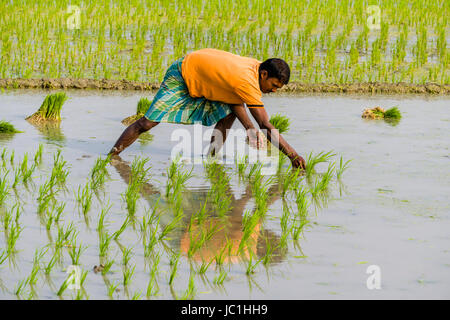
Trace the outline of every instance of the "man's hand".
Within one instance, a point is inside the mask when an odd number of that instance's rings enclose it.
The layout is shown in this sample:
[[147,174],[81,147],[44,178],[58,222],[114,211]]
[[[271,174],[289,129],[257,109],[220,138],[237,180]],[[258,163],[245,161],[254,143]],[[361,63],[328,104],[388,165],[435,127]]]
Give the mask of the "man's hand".
[[304,159],[296,153],[293,154],[289,156],[289,157],[291,161],[293,167],[295,168],[299,168],[305,170],[306,168],[306,163]]
[[256,129],[248,129],[247,132],[247,138],[249,145],[255,148],[260,149],[265,149],[267,144],[266,139],[262,132]]

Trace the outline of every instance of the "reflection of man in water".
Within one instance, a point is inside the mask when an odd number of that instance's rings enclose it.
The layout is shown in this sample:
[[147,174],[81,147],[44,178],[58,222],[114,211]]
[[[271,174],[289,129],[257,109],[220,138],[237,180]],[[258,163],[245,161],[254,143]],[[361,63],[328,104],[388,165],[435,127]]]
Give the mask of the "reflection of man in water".
[[[213,216],[215,209],[210,200],[208,190],[192,189],[185,189],[182,193],[184,218],[183,223],[186,227],[181,234],[177,233],[173,235],[173,239],[169,241],[173,247],[178,248],[184,254],[188,254],[192,239],[200,238],[201,232],[216,231],[191,257],[194,261],[209,262],[221,256],[223,263],[238,263],[241,258],[248,259],[252,256],[260,258],[266,254],[266,244],[270,241],[270,248],[278,247],[279,240],[275,234],[268,230],[261,230],[262,221],[258,221],[251,233],[245,247],[239,252],[239,248],[243,235],[243,213],[248,202],[252,197],[250,188],[248,184],[244,193],[240,199],[235,198],[228,184],[226,194],[231,196],[230,210],[222,217]],[[169,208],[169,204],[163,195],[153,186],[149,183],[145,183],[141,190],[142,196],[153,206],[158,200],[158,207]],[[117,155],[111,162],[125,182],[129,183],[131,172],[130,166]],[[279,199],[279,184],[271,185],[268,191],[269,196],[268,206]],[[191,217],[202,209],[204,205],[208,216],[201,222],[194,221],[190,224]],[[174,215],[162,213],[160,219],[162,226],[169,224]],[[282,261],[282,252],[277,248],[273,254],[272,262]]]

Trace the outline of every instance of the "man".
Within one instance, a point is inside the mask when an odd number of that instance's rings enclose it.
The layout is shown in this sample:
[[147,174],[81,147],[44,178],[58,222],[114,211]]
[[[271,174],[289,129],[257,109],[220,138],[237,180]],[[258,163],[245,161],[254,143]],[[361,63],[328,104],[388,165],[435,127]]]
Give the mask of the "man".
[[251,114],[265,134],[268,140],[276,146],[289,157],[294,168],[305,168],[305,161],[284,139],[270,122],[268,115],[261,100],[262,93],[274,92],[289,82],[290,74],[290,69],[287,63],[280,59],[268,59],[262,63],[255,59],[240,56],[227,52],[209,48],[195,51],[176,61],[169,67],[159,90],[144,117],[131,124],[121,135],[109,153],[116,156],[134,142],[140,134],[149,130],[161,122],[189,124],[200,123],[207,126],[216,124],[211,140],[210,154],[214,155],[221,147],[225,141],[227,132],[237,117],[246,130],[250,144],[259,148],[264,145],[263,137],[250,120],[245,109],[246,105]]

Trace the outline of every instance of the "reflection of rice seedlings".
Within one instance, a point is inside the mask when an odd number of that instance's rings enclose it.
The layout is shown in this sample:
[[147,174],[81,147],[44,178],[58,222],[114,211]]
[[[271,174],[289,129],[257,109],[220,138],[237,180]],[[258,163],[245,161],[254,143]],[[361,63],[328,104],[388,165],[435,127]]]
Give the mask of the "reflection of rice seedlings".
[[157,273],[158,271],[158,267],[160,260],[160,254],[157,254],[154,258],[152,267],[150,271],[150,277],[149,282],[147,286],[146,296],[148,298],[152,296],[157,294],[159,290],[156,280]]
[[60,115],[62,106],[67,99],[68,99],[67,95],[63,92],[52,94],[47,95],[39,109],[32,115],[26,118],[26,120],[35,123],[39,123],[47,121],[61,121],[61,117]]
[[114,291],[115,293],[119,285],[119,283],[111,283],[108,288],[108,296],[111,298],[113,298]]
[[45,251],[43,250],[40,251],[36,249],[35,252],[33,260],[33,264],[31,272],[28,278],[29,280],[29,284],[31,285],[35,285],[37,282],[38,277],[38,273],[40,269],[40,262],[45,253],[46,253],[47,249]]
[[10,156],[10,163],[13,168],[14,166],[15,151],[13,149]]
[[217,285],[223,285],[223,284],[227,277],[227,272],[225,270],[221,269],[220,273],[214,277],[216,278],[213,279],[213,283]]
[[306,161],[306,175],[307,177],[311,176],[311,174],[315,173],[315,167],[317,164],[329,161],[329,159],[335,155],[331,151],[326,153],[322,152],[316,155],[313,155],[313,153],[308,154]]
[[9,194],[10,192],[10,188],[8,184],[7,178],[8,170],[5,175],[1,176],[0,177],[0,206],[2,205]]
[[129,125],[144,116],[144,115],[150,106],[151,104],[153,102],[144,97],[139,100],[137,106],[136,114],[128,117],[122,120],[123,125]]
[[349,160],[344,163],[343,160],[342,156],[341,155],[339,163],[339,167],[340,168],[336,169],[336,175],[337,179],[340,179],[343,173],[348,167],[349,163],[352,161],[351,159]]
[[195,284],[194,279],[195,281],[195,278],[194,273],[191,273],[189,278],[188,287],[185,292],[183,296],[180,298],[183,300],[190,300],[194,299],[196,291]]
[[34,162],[37,166],[38,165],[42,162],[43,146],[40,142],[38,149],[35,154],[34,158]]
[[3,148],[2,150],[1,157],[2,161],[2,165],[5,169],[6,167],[6,156],[8,152],[9,151],[5,148]]
[[21,133],[22,131],[17,130],[12,124],[6,121],[1,120],[0,123],[0,134],[5,134],[3,133],[10,134],[17,133]]
[[169,280],[169,285],[172,285],[177,273],[178,265],[180,257],[180,254],[176,255],[174,254],[171,258],[170,260],[171,272]]
[[253,263],[253,257],[254,255],[252,251],[249,251],[249,258],[247,261],[247,265],[246,274],[249,275],[253,274],[254,273],[256,268],[258,265],[262,260],[263,259],[260,259]]
[[235,160],[235,164],[238,172],[239,180],[244,180],[247,167],[248,167],[248,156],[246,155],[240,158],[236,157]]
[[69,275],[62,284],[57,293],[57,296],[61,297],[66,289],[67,289],[71,281],[73,281],[73,279],[71,275]]
[[0,253],[0,265],[2,265],[4,261],[8,258],[9,255],[7,251],[2,249],[2,251]]
[[290,121],[287,117],[277,113],[277,114],[271,116],[269,122],[280,132],[278,133],[283,133],[289,130],[290,122]]
[[159,236],[158,240],[164,240],[177,226],[183,217],[182,215],[177,215],[172,221],[163,228]]
[[202,263],[197,272],[200,274],[205,274],[209,267],[212,263],[215,260],[211,260],[208,262],[206,262],[202,260]]
[[23,292],[23,291],[28,283],[28,277],[27,279],[21,280],[17,285],[14,291],[15,295],[19,297],[20,297]]

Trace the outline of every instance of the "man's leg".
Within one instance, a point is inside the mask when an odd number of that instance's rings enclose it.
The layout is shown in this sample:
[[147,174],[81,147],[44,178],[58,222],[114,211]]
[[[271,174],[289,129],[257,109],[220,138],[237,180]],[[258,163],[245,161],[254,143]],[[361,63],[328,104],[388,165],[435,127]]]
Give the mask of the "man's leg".
[[219,121],[217,123],[212,134],[210,147],[208,153],[208,155],[213,156],[215,156],[217,152],[221,149],[226,139],[227,135],[227,130],[230,129],[236,117],[234,113],[232,113],[227,116]]
[[149,130],[158,124],[158,122],[151,121],[144,117],[143,117],[136,121],[126,128],[113,147],[109,153],[109,154],[113,155],[117,155],[134,142],[139,136],[141,134]]

